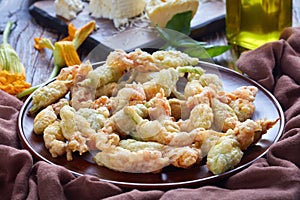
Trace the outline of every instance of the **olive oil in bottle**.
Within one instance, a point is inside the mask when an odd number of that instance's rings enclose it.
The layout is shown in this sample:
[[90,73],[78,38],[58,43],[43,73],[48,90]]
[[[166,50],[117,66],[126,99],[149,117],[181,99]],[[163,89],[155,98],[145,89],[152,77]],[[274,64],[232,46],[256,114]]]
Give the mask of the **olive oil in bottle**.
[[280,34],[283,29],[292,25],[292,0],[226,0],[226,33],[228,40],[229,44],[235,45],[249,49],[254,49],[268,42],[274,41],[279,39]]

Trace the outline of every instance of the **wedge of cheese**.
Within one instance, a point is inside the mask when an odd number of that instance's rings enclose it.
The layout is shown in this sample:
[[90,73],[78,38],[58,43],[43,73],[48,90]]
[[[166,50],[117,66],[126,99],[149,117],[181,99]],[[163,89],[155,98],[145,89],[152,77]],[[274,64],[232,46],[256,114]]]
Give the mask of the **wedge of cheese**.
[[146,5],[146,1],[144,0],[90,0],[89,9],[90,12],[92,17],[99,18],[106,18],[110,19],[114,21],[114,25],[117,27],[124,23],[128,22],[128,18],[131,18],[136,16],[140,14],[144,11]]
[[146,12],[148,16],[151,21],[152,25],[157,25],[160,27],[165,27],[169,20],[171,20],[173,16],[179,13],[180,13],[188,11],[192,11],[193,15],[194,16],[197,11],[199,4],[199,0],[149,0],[146,7]]
[[84,6],[83,2],[80,0],[55,0],[54,3],[54,7],[56,15],[60,16],[68,20],[74,19],[76,17],[77,13],[83,10]]

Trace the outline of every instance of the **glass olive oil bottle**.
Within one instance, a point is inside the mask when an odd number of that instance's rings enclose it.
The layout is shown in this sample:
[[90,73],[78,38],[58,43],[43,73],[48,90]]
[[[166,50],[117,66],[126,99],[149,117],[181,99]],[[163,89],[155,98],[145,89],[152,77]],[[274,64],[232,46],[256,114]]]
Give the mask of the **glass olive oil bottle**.
[[274,41],[279,39],[280,34],[283,29],[292,25],[292,0],[226,0],[226,33],[229,43],[233,45],[237,45],[243,47],[247,49],[254,49],[268,42]]

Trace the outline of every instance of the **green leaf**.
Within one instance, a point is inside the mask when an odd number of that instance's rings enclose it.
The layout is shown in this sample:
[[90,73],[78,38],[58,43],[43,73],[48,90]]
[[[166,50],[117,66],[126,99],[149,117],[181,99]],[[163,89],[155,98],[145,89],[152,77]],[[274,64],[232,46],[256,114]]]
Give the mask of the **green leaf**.
[[161,28],[157,25],[156,24],[156,28],[160,36],[163,40],[168,41],[171,39],[170,33],[167,32]]
[[177,50],[182,51],[193,57],[196,57],[203,60],[210,61],[211,61],[211,58],[219,55],[223,53],[231,48],[231,46],[205,46],[206,42],[197,41],[186,35],[178,31],[166,28],[160,28],[159,26],[155,26],[160,36],[165,42],[160,49],[168,50],[172,49],[176,49]]
[[168,22],[166,26],[166,28],[178,31],[179,32],[183,33],[187,35],[191,34],[190,33],[190,25],[193,15],[192,11],[187,11],[185,12],[179,13],[173,16]]
[[206,44],[206,42],[202,42],[191,39],[193,38],[187,37],[185,38],[183,38],[179,40],[176,40],[176,45],[182,47],[193,47]]
[[202,60],[207,60],[207,61],[211,60],[211,57],[203,47],[203,46],[200,45],[198,46],[187,48],[183,51],[190,56],[198,58]]
[[230,45],[226,45],[222,46],[223,45],[219,46],[212,46],[206,47],[204,46],[205,49],[209,56],[214,57],[220,55],[230,49],[231,49],[231,46]]
[[207,44],[204,42],[197,41],[184,34],[177,31],[165,28],[161,28],[158,26],[156,26],[156,28],[162,39],[166,41],[166,45],[163,46],[172,46],[173,48],[178,47],[191,47]]

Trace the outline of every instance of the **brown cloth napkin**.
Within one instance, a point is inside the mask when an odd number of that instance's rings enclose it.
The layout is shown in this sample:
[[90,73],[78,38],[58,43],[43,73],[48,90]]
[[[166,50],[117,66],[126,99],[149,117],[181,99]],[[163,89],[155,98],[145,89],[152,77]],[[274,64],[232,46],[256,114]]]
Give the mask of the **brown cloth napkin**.
[[167,191],[154,190],[142,191],[136,189],[130,190],[124,190],[112,184],[100,181],[95,177],[87,175],[76,177],[63,167],[51,165],[42,161],[35,162],[29,152],[21,149],[17,135],[17,118],[22,102],[0,90],[0,199],[95,199],[118,200],[133,199],[137,200],[172,199],[219,199],[260,199],[281,200],[285,199],[292,200],[300,199],[300,123],[300,29],[287,28],[282,34],[281,40],[267,44],[255,50],[243,53],[237,63],[240,70],[272,92],[279,101],[285,112],[286,124],[284,134],[278,143],[272,145],[266,156],[260,159],[244,170],[230,177],[220,186],[212,185],[195,188],[180,188]]

